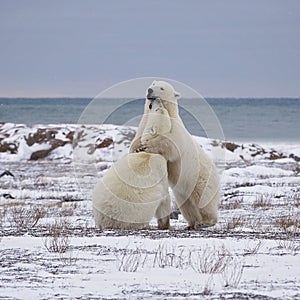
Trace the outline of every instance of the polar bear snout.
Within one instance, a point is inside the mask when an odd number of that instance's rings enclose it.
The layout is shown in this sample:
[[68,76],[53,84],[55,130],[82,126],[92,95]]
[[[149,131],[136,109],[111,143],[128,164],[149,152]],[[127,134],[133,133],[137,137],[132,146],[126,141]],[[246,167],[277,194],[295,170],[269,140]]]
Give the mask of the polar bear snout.
[[155,93],[153,89],[152,88],[148,88],[147,92],[147,96],[146,96],[148,100],[155,100],[160,96],[155,95]]
[[152,88],[148,88],[147,93],[147,99],[152,100],[153,98],[153,101],[156,97],[153,96],[153,89]]

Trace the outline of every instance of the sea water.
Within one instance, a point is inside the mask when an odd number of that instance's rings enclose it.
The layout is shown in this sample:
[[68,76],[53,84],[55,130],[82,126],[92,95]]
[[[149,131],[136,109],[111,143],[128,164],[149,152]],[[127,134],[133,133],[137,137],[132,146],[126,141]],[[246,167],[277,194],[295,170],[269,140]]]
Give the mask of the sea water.
[[[220,131],[221,128],[224,139],[237,142],[260,142],[300,144],[300,99],[292,98],[224,98],[220,99],[214,98],[209,98],[204,101],[197,99],[179,99],[179,106],[180,114],[186,127],[193,135],[217,138],[214,130]],[[0,98],[0,122],[23,123],[28,125],[39,124],[104,123],[110,124],[138,126],[143,111],[144,99],[102,99],[98,101],[86,98]]]

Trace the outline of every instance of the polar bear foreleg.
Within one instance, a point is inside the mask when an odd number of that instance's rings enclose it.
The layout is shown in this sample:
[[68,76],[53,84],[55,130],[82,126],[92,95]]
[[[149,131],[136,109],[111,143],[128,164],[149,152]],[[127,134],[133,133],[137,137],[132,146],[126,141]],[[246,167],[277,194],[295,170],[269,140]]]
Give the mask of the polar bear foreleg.
[[142,151],[148,152],[149,153],[153,153],[162,155],[168,162],[172,162],[180,158],[180,153],[179,149],[172,139],[169,138],[168,135],[157,135],[157,136],[151,139],[144,141],[142,145]]

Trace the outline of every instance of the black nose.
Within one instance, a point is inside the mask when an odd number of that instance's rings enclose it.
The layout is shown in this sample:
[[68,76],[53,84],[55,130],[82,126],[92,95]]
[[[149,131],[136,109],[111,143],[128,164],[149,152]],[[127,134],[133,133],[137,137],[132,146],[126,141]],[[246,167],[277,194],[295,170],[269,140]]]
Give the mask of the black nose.
[[148,87],[148,92],[149,94],[153,93],[153,89],[149,88]]

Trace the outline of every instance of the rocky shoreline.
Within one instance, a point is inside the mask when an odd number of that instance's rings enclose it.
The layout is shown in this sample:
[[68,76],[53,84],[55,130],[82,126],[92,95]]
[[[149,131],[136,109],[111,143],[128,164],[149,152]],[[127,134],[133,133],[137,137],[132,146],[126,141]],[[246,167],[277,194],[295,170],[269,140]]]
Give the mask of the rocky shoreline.
[[[105,160],[110,153],[110,161],[118,158],[127,152],[131,141],[135,134],[137,128],[131,127],[108,125],[85,125],[73,124],[51,125],[39,125],[29,126],[22,124],[4,123],[0,123],[0,160],[38,160],[45,159],[49,160],[58,159],[72,159],[74,155],[82,161],[98,160]],[[209,148],[213,149],[216,148],[226,151],[226,159],[239,158],[244,161],[249,161],[262,158],[270,160],[289,159],[300,163],[300,151],[293,152],[293,150],[285,149],[274,149],[274,147],[263,147],[257,144],[239,144],[228,141],[209,140],[205,138],[196,137],[201,145],[209,151]]]

